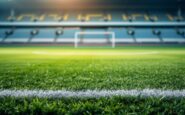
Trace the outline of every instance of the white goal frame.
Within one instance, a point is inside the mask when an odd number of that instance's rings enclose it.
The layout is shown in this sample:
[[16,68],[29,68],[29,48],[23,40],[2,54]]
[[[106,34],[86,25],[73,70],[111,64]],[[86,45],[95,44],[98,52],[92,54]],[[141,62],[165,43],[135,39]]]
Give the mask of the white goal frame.
[[[76,39],[74,40],[74,46],[75,48],[78,48],[78,37],[79,35],[96,35],[97,34],[97,35],[100,34],[100,35],[103,34],[103,35],[112,35],[112,40],[111,41],[112,42],[111,46],[112,46],[112,48],[115,48],[116,43],[115,43],[115,33],[114,32],[77,32],[75,33],[75,37],[74,38]],[[103,38],[102,38],[103,39]],[[110,39],[111,39],[111,38]]]

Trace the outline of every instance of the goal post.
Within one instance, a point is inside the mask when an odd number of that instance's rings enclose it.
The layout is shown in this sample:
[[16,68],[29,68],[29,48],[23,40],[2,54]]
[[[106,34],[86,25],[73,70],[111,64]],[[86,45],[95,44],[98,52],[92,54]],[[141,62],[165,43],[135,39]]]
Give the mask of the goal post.
[[[76,48],[78,48],[79,44],[79,35],[111,35],[111,39],[110,37],[111,41],[110,39],[111,43],[111,47],[114,48],[115,48],[115,43],[116,45],[115,40],[115,33],[113,32],[77,32],[75,33],[74,46]],[[100,38],[98,39],[102,39],[104,38]]]

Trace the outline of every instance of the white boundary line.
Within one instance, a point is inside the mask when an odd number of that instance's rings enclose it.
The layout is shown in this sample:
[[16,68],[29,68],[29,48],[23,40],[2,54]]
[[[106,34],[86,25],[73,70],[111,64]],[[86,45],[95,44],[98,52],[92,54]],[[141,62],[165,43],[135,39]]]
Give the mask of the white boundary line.
[[49,56],[53,55],[57,55],[66,56],[74,55],[78,56],[85,55],[90,55],[105,56],[114,56],[118,55],[116,56],[127,55],[153,55],[161,53],[156,51],[148,52],[106,52],[108,53],[104,52],[49,52],[39,51],[35,51],[31,53],[34,53],[32,54],[39,55],[51,55]]
[[136,90],[92,90],[76,91],[58,90],[0,90],[0,97],[13,97],[17,98],[26,97],[32,98],[30,97],[45,98],[93,98],[108,97],[119,96],[124,97],[128,96],[137,97],[170,97],[181,98],[185,98],[185,90],[166,90],[150,89],[146,89],[140,90],[134,89]]

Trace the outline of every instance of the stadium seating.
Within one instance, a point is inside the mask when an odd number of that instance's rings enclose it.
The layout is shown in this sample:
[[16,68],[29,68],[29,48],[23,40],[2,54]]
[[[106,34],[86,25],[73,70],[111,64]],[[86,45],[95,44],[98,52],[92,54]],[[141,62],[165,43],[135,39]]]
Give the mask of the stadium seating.
[[7,22],[11,21],[18,22],[61,22],[59,21],[67,22],[71,22],[75,21],[79,22],[83,20],[83,21],[88,22],[122,22],[126,21],[139,22],[155,22],[153,21],[160,22],[165,22],[172,21],[176,22],[180,21],[184,21],[185,17],[185,16],[183,13],[181,16],[177,16],[177,12],[171,11],[150,10],[144,11],[123,10],[117,11],[109,11],[104,10],[106,11],[95,11],[97,12],[88,11],[84,12],[80,11],[73,12],[69,11],[64,12],[56,11],[44,12],[39,13],[36,11],[22,12],[20,11],[13,16],[9,15],[10,13],[6,11],[1,11],[0,21]]
[[[77,35],[78,39],[81,39],[81,42],[89,41],[102,41],[103,38],[106,43],[107,39],[111,39],[111,35],[103,34],[94,34],[92,35],[84,33],[95,32],[102,32],[100,33],[113,32],[115,35],[115,43],[136,43],[140,44],[145,43],[185,43],[185,34],[184,36],[185,28],[185,14],[183,9],[179,11],[178,8],[172,8],[171,7],[162,9],[158,8],[150,8],[128,9],[130,8],[122,9],[106,9],[100,8],[88,10],[79,9],[77,10],[56,9],[36,8],[28,8],[30,9],[23,8],[19,8],[11,10],[4,8],[0,8],[0,43],[58,43],[74,43],[75,34],[79,32],[83,32],[83,35]],[[170,0],[171,4],[171,6],[174,0]]]

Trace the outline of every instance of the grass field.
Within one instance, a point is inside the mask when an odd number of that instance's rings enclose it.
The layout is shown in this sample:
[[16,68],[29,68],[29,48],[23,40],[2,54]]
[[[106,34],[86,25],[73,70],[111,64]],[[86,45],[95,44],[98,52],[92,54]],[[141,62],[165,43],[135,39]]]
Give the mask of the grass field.
[[[19,90],[25,89],[32,90],[68,90],[73,91],[96,90],[119,90],[124,89],[128,90],[133,89],[151,89],[174,90],[181,90],[185,89],[185,47],[174,47],[170,46],[152,47],[147,46],[143,47],[135,46],[137,47],[120,47],[115,49],[105,48],[81,48],[77,49],[57,47],[0,47],[0,89],[2,90],[6,89]],[[9,114],[31,113],[34,114],[49,114],[53,113],[62,114],[119,114],[125,113],[136,114],[136,113],[141,114],[159,113],[168,114],[185,114],[185,98],[167,98],[163,97],[159,98],[124,97],[98,98],[87,98],[83,99],[73,98],[52,99],[42,98],[24,98],[4,97],[0,99],[0,113]]]

